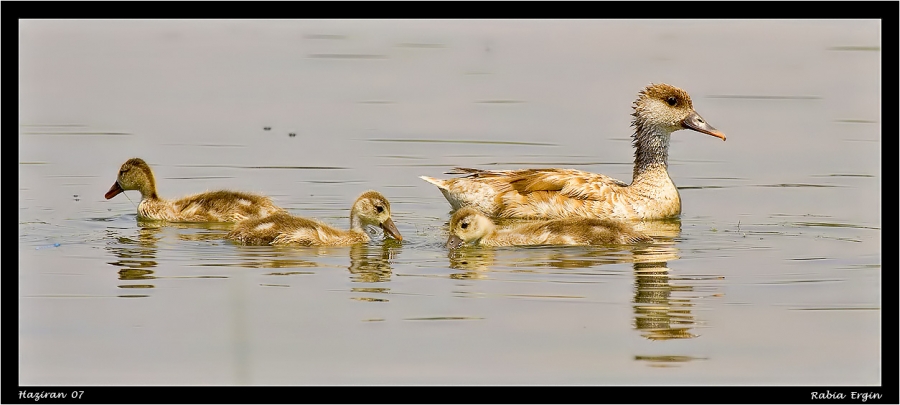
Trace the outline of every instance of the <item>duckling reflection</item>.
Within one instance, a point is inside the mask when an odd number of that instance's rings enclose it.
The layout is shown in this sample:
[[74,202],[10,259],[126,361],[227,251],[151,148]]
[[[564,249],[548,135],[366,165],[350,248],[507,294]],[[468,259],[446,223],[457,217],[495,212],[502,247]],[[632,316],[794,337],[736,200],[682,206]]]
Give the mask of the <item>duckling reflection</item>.
[[681,219],[673,218],[675,219],[667,219],[648,221],[635,221],[631,222],[635,231],[648,235],[658,242],[656,245],[671,245],[676,237],[680,236],[681,230]]
[[493,266],[496,259],[494,248],[487,248],[469,247],[465,246],[461,248],[449,250],[448,255],[450,268],[465,271],[462,273],[452,273],[449,278],[458,279],[483,279],[487,278],[487,273]]
[[358,244],[350,247],[350,265],[348,268],[351,274],[351,281],[356,282],[373,283],[390,281],[392,270],[391,263],[398,251],[396,247],[392,247],[390,243],[385,243],[378,246],[371,246],[367,244]]
[[[631,262],[633,255],[629,252],[630,247],[616,248],[601,246],[586,246],[564,247],[556,246],[522,247],[511,248],[507,247],[494,247],[465,246],[448,251],[448,257],[451,268],[473,272],[487,273],[498,266],[516,267],[524,270],[530,268],[576,269],[583,268],[588,268],[600,265]],[[455,278],[486,278],[483,274],[479,276],[472,274],[468,276],[450,275]],[[500,252],[509,252],[504,258],[497,260]],[[523,253],[525,255],[514,255],[513,252]]]
[[236,245],[236,252],[238,256],[238,261],[227,258],[217,263],[211,265],[229,267],[240,267],[256,269],[285,269],[281,271],[274,271],[263,275],[278,276],[312,274],[316,268],[333,267],[313,260],[309,260],[309,256],[329,255],[330,250],[326,248],[308,248],[300,251],[286,247]]
[[188,241],[218,241],[224,239],[228,232],[233,229],[234,224],[227,222],[170,222],[160,221],[138,217],[137,222],[139,227],[144,228],[169,228],[181,230],[185,230],[187,232],[179,232],[177,236],[179,240]]
[[[154,284],[147,284],[146,280],[156,279],[153,269],[159,264],[155,261],[157,254],[157,243],[160,239],[159,233],[162,229],[156,228],[137,228],[137,237],[133,238],[120,235],[111,230],[106,231],[115,242],[110,242],[105,248],[119,260],[107,263],[120,268],[117,279],[125,281],[144,281],[140,284],[122,284],[117,287],[125,289],[136,288],[154,288]],[[136,295],[124,295],[132,298]]]

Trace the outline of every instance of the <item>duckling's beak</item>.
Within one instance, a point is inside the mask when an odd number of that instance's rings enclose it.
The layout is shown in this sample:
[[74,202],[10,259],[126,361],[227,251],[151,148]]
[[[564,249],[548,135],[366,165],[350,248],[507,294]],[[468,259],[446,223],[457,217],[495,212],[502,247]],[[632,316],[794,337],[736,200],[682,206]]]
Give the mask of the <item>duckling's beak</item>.
[[451,234],[448,239],[446,246],[449,249],[454,249],[458,248],[464,244],[464,242],[462,239],[455,235]]
[[119,181],[116,181],[105,195],[105,199],[110,199],[122,192],[124,191],[120,186],[118,182]]
[[385,234],[399,241],[402,241],[402,237],[392,220],[389,218],[380,224],[380,226],[383,230]]
[[726,136],[722,133],[707,123],[700,115],[695,112],[691,112],[682,122],[682,126],[687,129],[690,129],[720,138],[724,141],[726,140]]

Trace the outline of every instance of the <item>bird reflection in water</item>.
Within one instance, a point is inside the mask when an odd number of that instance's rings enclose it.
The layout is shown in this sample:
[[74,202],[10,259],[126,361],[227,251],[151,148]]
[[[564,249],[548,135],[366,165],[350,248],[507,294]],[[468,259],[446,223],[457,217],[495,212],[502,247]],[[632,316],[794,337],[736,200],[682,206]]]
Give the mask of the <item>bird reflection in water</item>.
[[[697,336],[689,331],[697,324],[695,318],[691,311],[693,305],[690,296],[678,297],[679,293],[694,291],[691,285],[671,285],[667,260],[676,259],[675,247],[660,247],[654,246],[635,252],[634,273],[635,281],[634,302],[634,327],[641,332],[642,337],[652,340],[660,340],[693,338]],[[665,259],[666,254],[671,255],[671,259]]]
[[[130,282],[118,285],[118,288],[127,289],[148,289],[156,287],[147,281],[155,279],[154,269],[158,264],[156,260],[157,252],[157,243],[160,239],[160,228],[138,228],[136,237],[122,236],[111,230],[107,231],[111,240],[105,248],[118,259],[107,264],[120,268],[118,272],[118,279]],[[124,294],[119,297],[146,297],[146,294]],[[129,283],[136,280],[138,283]]]
[[[594,268],[607,264],[631,263],[633,268],[634,286],[634,327],[644,337],[651,340],[686,339],[699,336],[690,331],[699,324],[692,311],[698,288],[669,275],[668,262],[680,258],[674,239],[680,235],[681,223],[678,219],[635,223],[635,229],[654,237],[654,243],[621,247],[592,246],[492,248],[488,247],[468,246],[450,250],[448,254],[450,268],[463,271],[449,275],[455,279],[488,279],[492,272],[505,268],[520,272],[537,272],[539,268],[571,269]],[[502,252],[504,257],[498,261],[497,255]],[[673,284],[672,280],[678,280],[680,284]]]
[[448,253],[449,263],[450,268],[463,271],[464,272],[450,274],[450,278],[457,279],[486,279],[488,273],[495,262],[495,248],[485,248],[474,246],[464,246],[457,249],[450,249]]
[[[355,283],[378,283],[389,282],[392,274],[392,262],[398,253],[400,244],[391,240],[386,240],[381,244],[377,245],[363,244],[357,244],[350,247],[350,265],[348,269],[351,274],[350,280]],[[389,302],[385,296],[390,294],[390,287],[351,287],[351,292],[364,294],[360,296],[353,296],[354,300],[370,302]]]
[[680,220],[643,222],[642,224],[657,242],[650,245],[638,247],[634,251],[633,265],[635,281],[634,288],[634,328],[641,332],[641,336],[653,340],[690,339],[699,336],[691,331],[698,323],[691,309],[696,305],[692,300],[696,298],[695,286],[687,284],[671,284],[672,280],[677,278],[670,276],[668,262],[680,258],[674,239],[680,234]]
[[179,230],[177,236],[179,240],[188,241],[218,241],[224,239],[225,235],[233,228],[234,223],[216,222],[171,222],[139,218],[137,221],[139,226],[143,229],[162,229],[166,228]]
[[350,265],[348,268],[351,274],[351,280],[355,282],[372,283],[389,281],[392,273],[391,263],[399,250],[400,244],[386,240],[384,243],[373,247],[368,244],[357,244],[350,247]]
[[[269,276],[281,276],[307,274],[315,274],[312,269],[328,266],[308,259],[310,252],[317,253],[318,249],[301,249],[281,247],[261,246],[246,246],[236,245],[236,251],[242,260],[236,262],[228,260],[209,265],[228,267],[238,267],[258,269],[262,268],[269,269],[285,269],[285,271],[275,271],[263,274]],[[295,270],[301,268],[308,268],[311,270]],[[305,258],[297,258],[293,256],[300,256]]]

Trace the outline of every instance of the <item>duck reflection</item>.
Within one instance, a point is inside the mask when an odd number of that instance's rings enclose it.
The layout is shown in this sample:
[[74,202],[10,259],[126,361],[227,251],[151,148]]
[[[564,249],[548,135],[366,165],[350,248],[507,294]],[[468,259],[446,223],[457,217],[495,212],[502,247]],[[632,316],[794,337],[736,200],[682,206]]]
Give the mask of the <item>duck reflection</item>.
[[[173,223],[169,222],[138,219],[138,244],[150,258],[155,258],[157,253],[157,242],[163,237],[162,232],[173,228],[178,230],[177,236],[179,240],[192,241],[207,241],[224,239],[224,235],[233,228],[233,224],[223,223]],[[248,352],[249,341],[246,311],[245,282],[230,283],[230,307],[228,312],[231,316],[232,326],[230,332],[234,362],[234,377],[237,384],[246,385],[250,383],[251,379],[250,373],[251,367]],[[128,268],[119,271],[120,279],[135,280],[154,279],[153,270],[141,268]],[[117,255],[127,255],[130,250],[117,247],[110,247]],[[119,288],[141,288],[140,285],[126,285]],[[144,263],[152,268],[156,266],[155,260]],[[222,276],[198,276],[198,278],[219,278]],[[128,244],[127,238],[119,238],[119,242]],[[148,288],[154,288],[150,284]]]
[[[357,244],[350,247],[350,265],[348,269],[351,274],[351,281],[357,283],[378,283],[389,282],[393,271],[391,263],[399,252],[400,244],[386,240],[382,245]],[[359,296],[354,296],[350,299],[369,302],[389,302],[386,296],[390,294],[390,287],[373,287],[352,287],[350,292],[363,294]]]
[[[154,274],[154,268],[157,267],[158,243],[164,236],[168,229],[188,230],[188,232],[179,232],[177,236],[179,240],[197,241],[221,240],[233,225],[225,223],[178,223],[141,219],[137,219],[136,236],[124,236],[119,229],[107,229],[110,241],[106,247],[118,260],[107,263],[120,268],[118,272],[119,280],[128,281],[143,281],[143,283],[130,283],[119,285],[119,288],[128,289],[155,288],[154,284],[146,282],[158,278]],[[121,297],[146,297],[147,295],[128,294]]]
[[690,328],[697,324],[691,311],[693,305],[689,298],[681,299],[672,296],[675,291],[691,291],[694,287],[687,285],[671,285],[667,262],[680,258],[674,240],[680,233],[680,220],[640,222],[637,226],[654,237],[655,244],[634,248],[633,267],[635,280],[634,289],[634,328],[641,332],[642,337],[652,340],[660,340],[692,338],[698,336],[690,332]]
[[487,273],[494,264],[496,259],[495,249],[490,247],[484,248],[472,246],[466,246],[456,249],[450,249],[448,253],[449,263],[449,267],[453,269],[462,270],[462,273],[454,273],[449,276],[454,279],[482,279],[487,278]]
[[[111,230],[107,231],[113,241],[105,247],[119,260],[107,263],[113,266],[119,267],[118,275],[119,280],[128,281],[138,281],[138,283],[119,284],[118,288],[129,289],[138,289],[155,288],[153,284],[146,281],[156,279],[153,269],[158,265],[156,260],[157,252],[157,243],[160,239],[160,228],[137,228],[135,237],[122,236]],[[146,294],[125,294],[120,297],[146,297]]]
[[[313,271],[299,270],[288,270],[290,269],[327,267],[326,265],[307,259],[311,251],[315,255],[317,249],[297,249],[267,246],[245,246],[236,244],[236,251],[240,257],[239,261],[228,260],[209,265],[228,267],[238,267],[258,269],[262,268],[271,269],[285,269],[285,271],[277,271],[268,273],[264,275],[280,276],[302,274],[313,274]],[[303,259],[295,257],[303,255]]]
[[646,249],[635,250],[634,274],[635,278],[634,297],[634,327],[641,332],[642,337],[652,340],[660,340],[693,338],[697,336],[689,331],[698,324],[691,310],[694,305],[690,295],[678,295],[692,292],[695,288],[690,285],[676,285],[671,283],[667,261],[677,259],[676,247],[668,246],[651,246]]
[[370,283],[385,282],[389,281],[392,273],[392,262],[399,251],[399,243],[391,243],[387,241],[383,244],[372,246],[368,244],[357,244],[350,247],[350,265],[348,268],[351,274],[351,281],[356,282]]
[[[506,267],[524,269],[519,271],[540,271],[534,268],[576,269],[581,268],[595,268],[604,264],[631,263],[635,282],[633,299],[634,317],[633,327],[645,338],[652,340],[687,339],[699,336],[690,331],[699,324],[692,310],[695,304],[691,301],[696,297],[695,286],[670,276],[668,262],[678,259],[679,255],[675,240],[681,233],[681,220],[666,220],[636,223],[634,228],[655,238],[653,243],[623,247],[588,246],[498,248],[466,246],[458,249],[451,249],[448,255],[450,268],[464,271],[449,275],[455,279],[486,279],[492,271]],[[498,260],[499,252],[503,258]]]
[[224,239],[225,235],[234,227],[234,223],[214,222],[205,223],[201,222],[171,222],[155,220],[151,220],[139,218],[137,221],[139,228],[150,229],[172,228],[180,230],[193,230],[193,232],[179,232],[177,236],[179,240],[188,241],[215,241]]
[[[349,251],[351,281],[364,283],[389,281],[392,273],[391,263],[398,253],[400,244],[388,241],[378,245],[361,243],[346,247],[320,247],[276,246],[264,245],[260,246],[235,244],[236,251],[241,258],[238,262],[232,260],[216,263],[210,265],[232,267],[286,269],[309,268],[310,270],[318,268],[335,268],[344,266],[326,263],[336,256],[343,256]],[[313,274],[313,271],[295,270],[293,271],[280,271],[265,274],[278,276],[298,274]],[[322,257],[321,262],[313,259],[317,257]]]
[[[455,279],[483,279],[488,278],[488,274],[499,267],[509,267],[514,268],[513,272],[537,272],[536,268],[571,269],[588,268],[601,265],[627,262],[631,262],[631,253],[627,250],[602,246],[554,246],[493,247],[466,246],[449,250],[448,257],[451,268],[465,271],[461,273],[454,273],[449,276]],[[504,252],[505,258],[498,261],[497,256],[498,252]],[[511,257],[505,253],[513,254],[524,253],[523,257]]]
[[680,235],[681,223],[678,219],[674,220],[641,222],[636,227],[654,237],[655,243],[633,249],[633,267],[635,280],[633,304],[634,312],[634,328],[639,331],[643,337],[652,340],[691,339],[698,336],[690,331],[698,324],[691,310],[695,305],[692,301],[695,286],[684,284],[673,284],[669,273],[668,262],[679,259],[679,253],[674,240]]

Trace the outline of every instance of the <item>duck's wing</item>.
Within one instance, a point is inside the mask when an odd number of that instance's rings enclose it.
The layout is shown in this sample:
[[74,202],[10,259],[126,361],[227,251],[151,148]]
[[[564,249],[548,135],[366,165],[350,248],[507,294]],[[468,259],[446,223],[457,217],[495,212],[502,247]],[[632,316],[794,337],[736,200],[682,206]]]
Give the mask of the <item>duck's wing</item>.
[[618,212],[628,209],[623,200],[627,197],[622,191],[628,185],[608,176],[571,169],[552,169],[487,170],[467,168],[456,168],[446,174],[455,174],[464,176],[443,180],[422,176],[423,179],[437,186],[455,210],[467,206],[473,206],[489,216],[504,218],[530,218],[605,217],[625,214]]
[[537,192],[548,192],[575,199],[600,201],[608,199],[621,187],[627,187],[625,183],[605,175],[570,169],[532,169],[510,170],[485,170],[466,168],[455,168],[450,174],[464,174],[466,178],[475,179],[491,184],[499,194],[514,192],[518,194],[525,195]]

